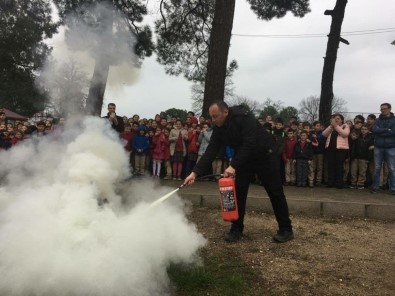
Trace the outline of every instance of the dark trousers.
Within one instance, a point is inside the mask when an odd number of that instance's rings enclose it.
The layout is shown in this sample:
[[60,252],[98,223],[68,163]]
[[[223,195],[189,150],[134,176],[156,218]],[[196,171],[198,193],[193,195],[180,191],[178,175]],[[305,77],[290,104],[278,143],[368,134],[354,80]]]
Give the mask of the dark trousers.
[[236,194],[238,205],[239,219],[232,224],[232,228],[236,228],[243,231],[247,196],[250,183],[252,176],[256,174],[264,187],[269,196],[279,229],[280,230],[292,230],[291,219],[290,221],[287,202],[283,190],[280,172],[280,164],[276,155],[272,153],[266,155],[260,156],[252,162],[241,168],[236,171],[236,177],[235,181],[236,185]]
[[343,186],[344,164],[348,151],[349,150],[343,149],[337,149],[335,150],[328,150],[326,151],[326,155],[328,166],[328,180],[327,184],[331,186],[336,186],[340,187]]
[[304,159],[297,159],[296,162],[296,181],[297,185],[301,186],[305,186],[307,185],[308,169],[308,160]]

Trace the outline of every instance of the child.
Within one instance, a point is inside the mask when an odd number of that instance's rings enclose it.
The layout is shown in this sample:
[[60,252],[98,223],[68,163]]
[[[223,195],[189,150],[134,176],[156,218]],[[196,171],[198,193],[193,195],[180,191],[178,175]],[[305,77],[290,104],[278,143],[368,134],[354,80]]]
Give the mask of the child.
[[132,148],[135,153],[135,163],[136,171],[135,175],[140,176],[144,175],[145,169],[145,164],[146,154],[148,150],[149,146],[149,140],[145,133],[146,133],[145,127],[144,126],[140,126],[138,132],[138,134],[134,137],[133,142]]
[[164,140],[164,158],[165,172],[166,170],[164,179],[166,180],[170,180],[172,176],[172,171],[170,157],[171,159],[170,152],[170,147],[169,136],[170,130],[166,128],[164,130],[164,136],[165,136],[163,140]]
[[313,124],[313,129],[309,137],[313,145],[313,160],[311,164],[311,169],[309,172],[309,187],[316,185],[317,186],[321,186],[323,178],[324,157],[325,145],[326,140],[322,133],[322,127],[320,121],[315,121]]
[[296,164],[296,181],[298,187],[307,187],[308,168],[313,158],[313,153],[312,144],[306,140],[308,140],[308,132],[303,129],[300,133],[300,139],[295,145],[294,150],[293,163]]
[[169,136],[170,146],[170,151],[172,156],[173,166],[173,180],[182,180],[181,177],[183,162],[186,155],[186,147],[185,143],[188,139],[188,132],[182,128],[182,122],[179,120],[177,120],[175,126],[171,131]]
[[158,178],[160,177],[161,167],[162,160],[164,159],[165,143],[165,136],[162,131],[160,127],[157,127],[156,130],[155,134],[152,139],[153,148],[152,155],[152,173],[153,177],[157,177]]
[[192,123],[190,128],[188,132],[188,137],[187,156],[186,175],[189,175],[196,164],[198,155],[199,147],[199,143],[198,138],[200,133],[197,129],[197,127],[196,123]]
[[149,143],[149,147],[146,155],[145,164],[145,169],[150,172],[153,173],[151,172],[152,164],[152,157],[154,146],[152,141],[156,131],[156,128],[154,129],[153,130],[151,126],[149,129],[148,127],[148,132],[146,136],[148,137]]
[[295,174],[293,158],[295,143],[296,145],[297,139],[295,135],[294,136],[294,131],[290,128],[287,132],[287,139],[285,140],[284,147],[282,154],[282,158],[284,162],[285,166],[285,181],[286,181],[284,185],[295,185]]
[[277,154],[279,159],[280,165],[280,169],[282,181],[284,184],[285,180],[285,164],[281,156],[283,151],[285,141],[285,137],[286,133],[284,129],[284,125],[282,120],[281,118],[277,118],[275,122],[275,124],[272,130],[272,135],[273,135],[277,145]]
[[364,189],[364,185],[366,180],[366,174],[369,161],[373,160],[373,155],[374,143],[373,136],[369,132],[369,126],[366,124],[364,124],[361,129],[361,133],[355,140],[352,134],[353,140],[351,146],[350,152],[351,162],[351,183],[350,188]]

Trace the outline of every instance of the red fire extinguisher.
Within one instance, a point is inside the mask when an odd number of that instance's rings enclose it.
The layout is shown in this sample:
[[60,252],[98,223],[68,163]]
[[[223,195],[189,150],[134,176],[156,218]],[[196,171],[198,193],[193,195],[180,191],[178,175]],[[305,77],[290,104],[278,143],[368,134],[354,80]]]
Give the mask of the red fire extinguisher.
[[222,212],[223,220],[226,221],[236,221],[239,217],[238,212],[238,208],[236,195],[235,180],[234,178],[227,177],[225,178],[220,178],[218,182],[219,186],[220,196],[220,200]]

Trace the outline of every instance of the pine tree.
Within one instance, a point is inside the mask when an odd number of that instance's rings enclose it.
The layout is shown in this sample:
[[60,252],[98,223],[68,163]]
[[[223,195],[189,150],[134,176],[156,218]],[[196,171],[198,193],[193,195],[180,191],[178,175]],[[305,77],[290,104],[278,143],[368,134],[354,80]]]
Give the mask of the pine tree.
[[43,40],[50,38],[57,30],[57,24],[52,21],[51,14],[50,0],[2,0],[0,3],[0,75],[0,97],[1,107],[7,108],[26,116],[30,116],[39,111],[43,110],[47,100],[47,96],[36,86],[35,81],[43,64],[51,49]]

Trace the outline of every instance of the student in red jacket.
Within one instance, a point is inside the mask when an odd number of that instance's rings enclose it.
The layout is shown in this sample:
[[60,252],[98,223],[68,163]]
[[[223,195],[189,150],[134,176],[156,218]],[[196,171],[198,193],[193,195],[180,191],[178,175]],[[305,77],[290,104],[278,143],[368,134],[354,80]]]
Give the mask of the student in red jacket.
[[297,142],[297,137],[295,136],[295,132],[291,129],[290,128],[287,132],[287,138],[285,141],[283,150],[282,154],[282,158],[284,162],[285,166],[285,185],[295,185],[296,178],[295,173],[295,166],[293,161],[294,149],[295,146]]
[[165,148],[165,136],[160,127],[157,127],[155,133],[155,134],[152,139],[153,148],[152,151],[152,176],[155,177],[159,178],[160,177],[161,167],[162,162],[164,158]]

